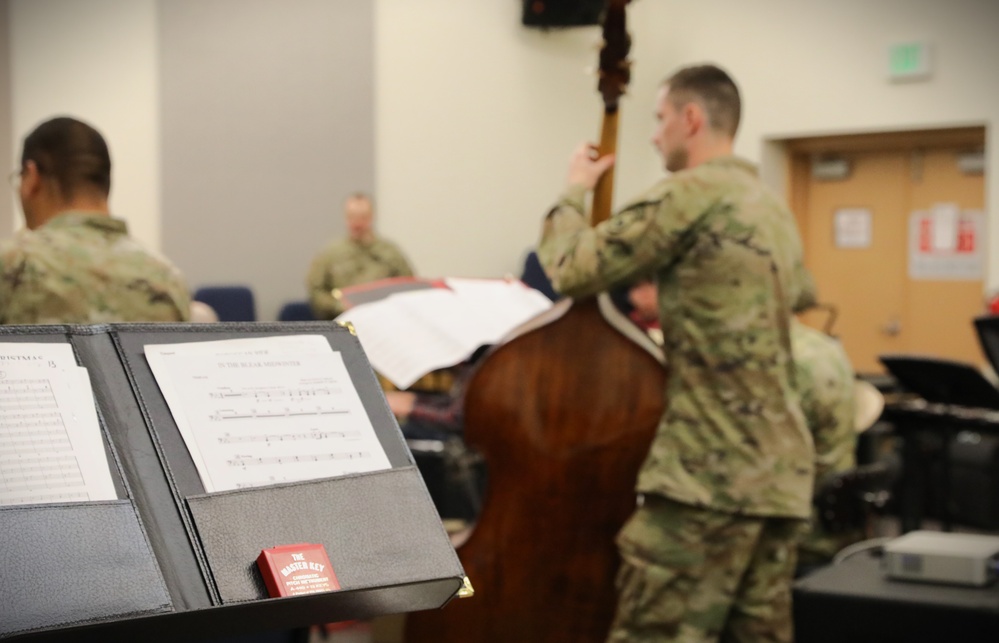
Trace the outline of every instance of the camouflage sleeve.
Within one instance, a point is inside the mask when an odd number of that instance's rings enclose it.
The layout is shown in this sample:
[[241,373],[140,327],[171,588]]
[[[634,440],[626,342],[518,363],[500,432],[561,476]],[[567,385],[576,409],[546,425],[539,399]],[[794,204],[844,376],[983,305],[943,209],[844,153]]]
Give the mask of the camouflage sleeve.
[[855,454],[857,438],[854,429],[854,406],[855,402],[853,369],[843,348],[836,340],[795,321],[792,327],[794,342],[794,360],[797,372],[797,386],[801,399],[801,407],[814,440],[817,480],[821,480],[830,474],[849,469],[855,465]]
[[847,470],[855,466],[857,437],[854,427],[854,391],[852,373],[842,371],[841,365],[830,363],[824,367],[835,370],[840,369],[837,373],[824,373],[820,369],[816,376],[834,378],[842,386],[819,393],[813,416],[816,424],[813,428],[816,458],[816,471],[817,481],[831,474]]
[[706,208],[685,207],[694,193],[686,194],[683,186],[666,183],[665,188],[659,187],[595,227],[589,227],[584,214],[585,190],[578,186],[570,187],[546,216],[538,249],[538,257],[557,292],[575,297],[586,296],[603,291],[617,284],[635,281],[661,266],[670,263],[683,249],[687,233],[695,223],[689,219],[689,213],[706,211]]
[[797,313],[808,309],[818,304],[816,286],[810,273],[804,265],[802,240],[797,223],[793,216],[788,212],[787,234],[781,244],[791,250],[791,259],[792,272],[789,283],[789,295],[788,302],[793,312]]
[[813,279],[810,273],[805,267],[801,261],[795,263],[795,271],[793,277],[793,290],[791,294],[791,302],[792,311],[797,312],[806,310],[818,304],[816,287]]
[[343,307],[332,294],[335,284],[330,265],[331,259],[329,249],[322,252],[315,258],[310,266],[306,281],[310,306],[314,316],[318,319],[332,319],[343,312]]
[[8,272],[11,268],[11,262],[8,256],[9,250],[5,244],[0,243],[0,324],[6,323],[8,312],[7,308],[11,299],[10,294],[10,286],[12,279]]
[[176,277],[176,286],[174,298],[178,311],[180,321],[184,322],[191,321],[191,293],[186,281],[178,269],[174,268],[174,272]]
[[25,291],[30,292],[37,286],[33,277],[35,271],[30,269],[27,255],[21,245],[15,241],[16,237],[0,242],[0,324],[20,323],[11,319],[17,320],[24,312],[20,309],[24,306],[18,302],[23,299],[22,295]]

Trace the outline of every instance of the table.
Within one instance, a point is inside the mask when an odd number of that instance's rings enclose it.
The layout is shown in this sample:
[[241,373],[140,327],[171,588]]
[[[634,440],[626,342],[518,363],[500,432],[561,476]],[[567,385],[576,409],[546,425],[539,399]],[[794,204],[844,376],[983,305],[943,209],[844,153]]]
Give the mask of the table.
[[953,642],[970,643],[999,641],[999,584],[978,588],[888,580],[880,567],[880,558],[869,550],[848,558],[838,565],[824,567],[795,582],[793,591],[796,643],[914,643]]

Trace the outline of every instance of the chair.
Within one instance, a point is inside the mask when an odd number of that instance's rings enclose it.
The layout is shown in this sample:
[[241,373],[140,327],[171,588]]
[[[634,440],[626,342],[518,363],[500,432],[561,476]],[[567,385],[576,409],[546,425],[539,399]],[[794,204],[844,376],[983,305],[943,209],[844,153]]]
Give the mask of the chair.
[[883,511],[891,495],[891,489],[901,474],[901,462],[895,457],[889,456],[874,462],[856,467],[833,475],[818,485],[813,498],[813,503],[824,528],[828,533],[836,534],[855,529],[867,529],[872,513]]
[[292,301],[284,304],[281,308],[278,315],[278,321],[284,322],[299,321],[311,321],[315,319],[308,301]]
[[539,291],[551,300],[555,301],[559,299],[559,295],[555,291],[542,266],[535,251],[531,250],[525,258],[521,276],[521,281],[528,286]]
[[198,288],[193,294],[192,299],[206,303],[214,309],[220,322],[245,321],[256,321],[256,313],[254,296],[252,290],[246,286],[231,285],[233,286],[207,286]]

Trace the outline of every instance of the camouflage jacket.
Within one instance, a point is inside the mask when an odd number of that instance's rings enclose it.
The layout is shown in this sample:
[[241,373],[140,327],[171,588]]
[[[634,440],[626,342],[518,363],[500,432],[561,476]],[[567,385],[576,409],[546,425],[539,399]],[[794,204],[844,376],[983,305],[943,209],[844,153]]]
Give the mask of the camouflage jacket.
[[317,319],[332,319],[344,311],[340,303],[332,294],[333,289],[343,288],[390,277],[413,276],[412,268],[399,248],[391,242],[377,237],[370,244],[364,244],[348,239],[339,240],[332,243],[316,256],[310,267],[307,278],[310,306]]
[[657,184],[613,217],[591,229],[585,220],[582,188],[570,188],[549,213],[544,223],[539,255],[557,290],[573,297],[584,296],[645,276],[656,278],[665,352],[670,371],[667,387],[667,406],[637,481],[638,492],[661,494],[682,502],[726,512],[765,516],[808,517],[814,475],[813,446],[794,388],[789,329],[792,308],[813,299],[812,281],[803,267],[801,241],[792,215],[776,196],[762,184],[749,162],[726,156],[675,174]]
[[[796,372],[796,386],[801,398],[801,406],[814,439],[816,455],[816,483],[821,484],[828,475],[854,468],[856,461],[857,436],[854,425],[854,372],[844,349],[838,341],[820,331],[793,319],[791,336]],[[855,530],[834,534],[826,533],[816,513],[812,519],[811,529],[799,545],[800,562],[815,564],[828,561],[842,548],[863,538],[863,531]]]
[[125,221],[101,214],[73,211],[60,214],[35,230],[22,230],[13,238],[0,243],[0,324],[103,323],[117,321],[185,321],[190,317],[190,295],[181,273],[166,260],[152,255],[128,235]]
[[792,326],[792,347],[796,372],[796,384],[801,400],[801,407],[814,440],[816,457],[816,478],[819,483],[830,474],[844,471],[855,467],[857,436],[854,425],[854,375],[852,367],[843,347],[837,340],[794,319]]

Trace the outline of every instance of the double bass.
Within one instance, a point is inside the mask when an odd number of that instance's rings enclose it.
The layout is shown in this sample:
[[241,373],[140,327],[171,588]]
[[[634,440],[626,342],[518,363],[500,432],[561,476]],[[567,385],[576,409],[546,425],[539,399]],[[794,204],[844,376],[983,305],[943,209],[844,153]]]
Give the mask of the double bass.
[[[528,642],[535,643],[599,643],[606,639],[616,604],[614,579],[619,560],[613,538],[635,507],[634,483],[662,413],[666,374],[658,347],[603,296],[573,301],[564,299],[485,355],[467,386],[465,401],[465,442],[485,458],[489,482],[475,526],[457,552],[475,592],[473,597],[453,601],[440,610],[408,614],[406,626],[406,643]],[[599,154],[615,152],[619,99],[629,78],[627,55],[630,44],[625,27],[625,0],[611,0],[606,15],[599,87],[605,101]],[[593,225],[610,216],[613,168],[599,182],[593,196]]]

